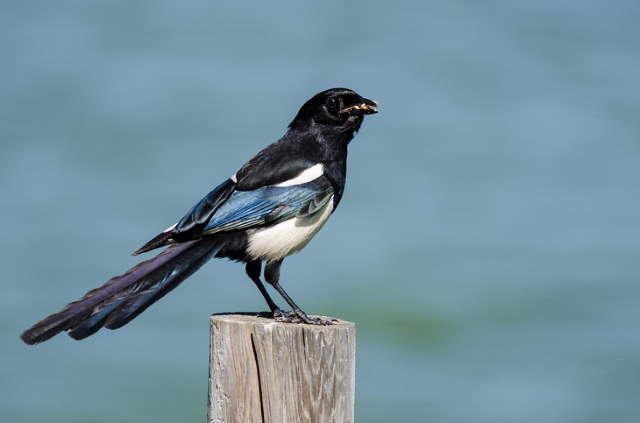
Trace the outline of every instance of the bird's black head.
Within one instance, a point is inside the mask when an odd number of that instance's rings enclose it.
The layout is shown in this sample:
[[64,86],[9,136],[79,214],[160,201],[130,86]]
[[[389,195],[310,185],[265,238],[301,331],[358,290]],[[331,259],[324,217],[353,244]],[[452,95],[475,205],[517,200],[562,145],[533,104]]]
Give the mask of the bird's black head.
[[341,131],[357,131],[361,125],[364,115],[369,114],[377,113],[377,102],[364,98],[352,90],[344,88],[333,88],[321,92],[317,94],[310,99],[302,106],[294,119],[289,126],[289,128],[302,127],[315,124],[335,129]]

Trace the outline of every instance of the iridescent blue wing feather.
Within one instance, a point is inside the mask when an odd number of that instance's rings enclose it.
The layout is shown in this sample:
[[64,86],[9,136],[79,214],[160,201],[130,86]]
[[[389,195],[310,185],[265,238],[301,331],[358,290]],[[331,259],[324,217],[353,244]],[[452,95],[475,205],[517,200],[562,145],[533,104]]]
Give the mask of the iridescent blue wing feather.
[[250,191],[235,191],[215,212],[202,232],[208,234],[225,231],[244,229],[278,222],[298,216],[310,215],[327,203],[333,194],[332,185],[323,176],[305,184],[289,186],[269,186]]

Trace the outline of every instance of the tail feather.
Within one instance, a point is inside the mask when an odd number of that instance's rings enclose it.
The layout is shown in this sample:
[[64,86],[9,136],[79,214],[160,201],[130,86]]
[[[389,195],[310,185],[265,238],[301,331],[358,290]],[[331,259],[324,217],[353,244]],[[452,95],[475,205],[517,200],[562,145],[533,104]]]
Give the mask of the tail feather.
[[42,342],[65,330],[70,330],[69,335],[76,339],[82,339],[94,333],[103,326],[113,329],[123,326],[179,284],[199,268],[222,247],[216,237],[208,237],[171,246],[155,257],[140,263],[122,275],[112,278],[101,286],[88,292],[80,300],[70,303],[59,312],[51,315],[36,324],[21,335],[22,340],[29,345]]
[[195,244],[188,260],[185,260],[182,256],[179,263],[158,283],[152,287],[128,299],[111,314],[105,323],[105,327],[112,329],[120,328],[136,317],[150,306],[172,290],[201,267],[219,250],[220,246],[217,242],[215,243],[200,242]]
[[74,339],[78,340],[83,339],[93,334],[103,327],[106,320],[111,312],[117,308],[121,304],[123,300],[121,300],[106,306],[98,312],[88,317],[83,321],[69,330],[68,335]]

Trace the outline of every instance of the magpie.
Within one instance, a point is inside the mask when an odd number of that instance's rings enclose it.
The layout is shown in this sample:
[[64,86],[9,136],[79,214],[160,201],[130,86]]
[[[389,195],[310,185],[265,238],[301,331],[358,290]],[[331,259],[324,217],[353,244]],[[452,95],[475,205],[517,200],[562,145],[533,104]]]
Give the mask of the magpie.
[[[123,274],[115,277],[26,330],[20,337],[27,344],[40,343],[65,330],[74,339],[84,339],[103,327],[114,329],[122,327],[190,276],[212,257],[225,258],[244,263],[247,275],[253,281],[268,304],[272,317],[283,322],[315,324],[332,324],[327,319],[308,317],[279,284],[281,266],[284,258],[304,248],[338,206],[344,191],[347,166],[347,147],[362,124],[365,115],[377,113],[377,102],[362,97],[351,89],[334,88],[317,93],[302,106],[282,137],[265,148],[196,204],[176,223],[153,238],[132,254],[137,255],[162,247],[168,247],[156,256],[138,264]],[[281,295],[291,308],[291,312],[282,311],[269,295],[260,277],[263,263],[265,280]]]

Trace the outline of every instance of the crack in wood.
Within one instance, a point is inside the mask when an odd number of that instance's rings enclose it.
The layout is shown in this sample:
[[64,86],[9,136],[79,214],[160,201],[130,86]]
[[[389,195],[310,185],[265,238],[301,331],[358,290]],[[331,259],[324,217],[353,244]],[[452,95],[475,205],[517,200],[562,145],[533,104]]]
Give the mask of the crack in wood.
[[264,400],[262,390],[262,382],[260,370],[260,363],[259,363],[257,351],[255,343],[254,335],[252,332],[250,335],[251,344],[255,362],[256,367],[259,396],[260,402],[261,418],[261,422],[265,423]]

